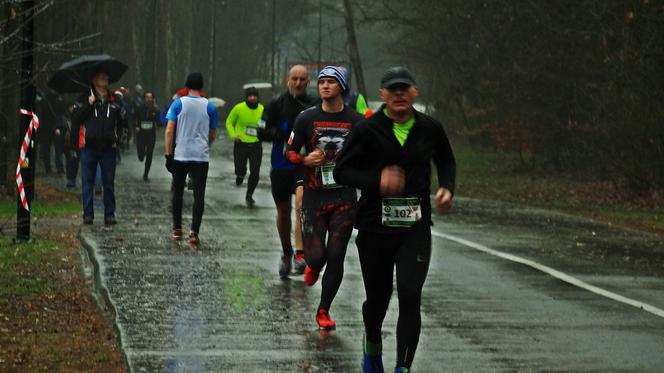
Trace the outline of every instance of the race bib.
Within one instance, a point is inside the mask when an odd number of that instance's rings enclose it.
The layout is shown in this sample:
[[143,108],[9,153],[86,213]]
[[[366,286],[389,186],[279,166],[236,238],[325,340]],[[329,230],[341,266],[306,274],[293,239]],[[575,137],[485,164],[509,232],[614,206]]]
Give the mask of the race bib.
[[149,130],[153,129],[153,122],[147,121],[141,121],[140,128],[143,130]]
[[418,197],[409,197],[405,198],[382,198],[382,225],[389,227],[410,227],[420,220],[422,215],[419,199]]
[[321,176],[322,184],[324,188],[335,188],[340,186],[335,182],[333,175],[333,171],[335,167],[335,164],[328,164],[330,165],[325,165],[320,167],[320,172]]
[[266,123],[263,119],[259,120],[258,124],[258,128],[264,129],[266,127]]
[[257,136],[257,128],[255,127],[246,127],[245,130],[245,134],[251,136]]

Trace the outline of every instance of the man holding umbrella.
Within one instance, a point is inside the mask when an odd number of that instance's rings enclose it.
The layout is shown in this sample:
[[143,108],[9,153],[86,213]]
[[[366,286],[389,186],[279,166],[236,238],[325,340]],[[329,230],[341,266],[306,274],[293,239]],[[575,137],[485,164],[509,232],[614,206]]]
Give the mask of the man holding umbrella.
[[79,98],[72,114],[71,144],[81,149],[82,198],[84,217],[84,224],[92,224],[94,219],[93,194],[97,166],[100,165],[103,187],[104,215],[104,224],[109,225],[116,225],[114,183],[119,137],[121,130],[127,127],[127,121],[119,104],[109,87],[109,80],[118,81],[120,76],[116,73],[111,77],[112,71],[105,69],[103,64],[90,68],[90,91]]

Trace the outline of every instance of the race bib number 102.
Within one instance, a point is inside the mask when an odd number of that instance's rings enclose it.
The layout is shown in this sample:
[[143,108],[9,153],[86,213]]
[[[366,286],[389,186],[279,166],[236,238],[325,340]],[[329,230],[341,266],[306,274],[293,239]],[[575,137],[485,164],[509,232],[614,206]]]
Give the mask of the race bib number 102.
[[389,227],[410,227],[420,220],[422,215],[421,212],[420,202],[418,197],[408,197],[404,198],[382,198],[382,225]]

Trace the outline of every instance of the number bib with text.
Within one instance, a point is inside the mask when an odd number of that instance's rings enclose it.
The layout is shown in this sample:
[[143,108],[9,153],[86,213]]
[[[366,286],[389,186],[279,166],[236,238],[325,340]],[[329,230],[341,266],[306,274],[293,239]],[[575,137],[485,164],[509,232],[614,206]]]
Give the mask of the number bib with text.
[[141,122],[140,126],[141,130],[152,130],[153,128],[153,122],[147,121],[141,121]]
[[255,127],[246,127],[245,130],[245,134],[251,136],[257,136],[257,128]]
[[418,197],[409,197],[405,198],[382,198],[382,225],[389,227],[410,227],[420,220],[422,215],[419,199]]
[[339,186],[334,179],[333,175],[333,171],[335,167],[334,163],[328,165],[324,165],[320,167],[321,180],[323,187],[327,189],[331,188],[335,188],[339,187]]

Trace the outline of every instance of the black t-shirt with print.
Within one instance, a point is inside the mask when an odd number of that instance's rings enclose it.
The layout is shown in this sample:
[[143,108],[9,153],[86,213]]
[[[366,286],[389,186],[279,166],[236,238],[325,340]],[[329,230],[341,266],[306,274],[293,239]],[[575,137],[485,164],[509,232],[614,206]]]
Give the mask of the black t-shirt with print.
[[335,183],[332,176],[332,171],[340,152],[343,148],[354,125],[363,119],[362,115],[346,106],[341,112],[331,113],[323,111],[320,104],[303,111],[296,119],[286,149],[285,157],[291,164],[302,165],[304,157],[300,152],[303,146],[307,155],[316,149],[324,151],[326,161],[324,166],[316,167],[306,167],[305,188],[311,190],[324,190],[355,198],[355,188],[344,187]]

